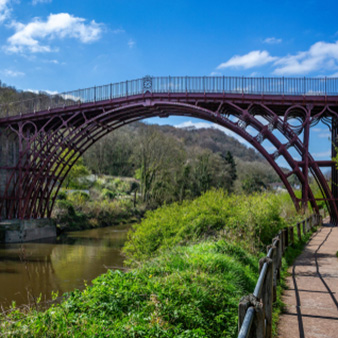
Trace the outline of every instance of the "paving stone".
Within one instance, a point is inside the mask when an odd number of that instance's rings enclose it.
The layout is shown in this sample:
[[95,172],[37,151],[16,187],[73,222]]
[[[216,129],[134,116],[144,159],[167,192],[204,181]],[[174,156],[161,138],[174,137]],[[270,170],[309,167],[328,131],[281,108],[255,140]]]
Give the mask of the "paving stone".
[[286,304],[285,311],[280,317],[278,325],[278,337],[283,338],[338,338],[338,260],[336,253],[338,250],[338,227],[333,227],[328,224],[320,228],[307,245],[302,253],[296,260],[293,266],[289,268],[290,275],[287,279],[286,283],[288,288],[284,293],[282,298],[284,303]]

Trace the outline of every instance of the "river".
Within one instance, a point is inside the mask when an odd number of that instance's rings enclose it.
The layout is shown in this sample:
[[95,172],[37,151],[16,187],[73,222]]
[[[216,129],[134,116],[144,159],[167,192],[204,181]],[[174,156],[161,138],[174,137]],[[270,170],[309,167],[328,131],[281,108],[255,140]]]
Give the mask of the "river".
[[17,306],[28,304],[34,305],[40,294],[41,302],[45,304],[50,301],[52,291],[57,292],[61,295],[76,288],[83,289],[85,282],[89,283],[94,278],[110,269],[123,269],[123,257],[121,253],[121,249],[126,239],[126,235],[131,225],[115,226],[67,233],[58,238],[29,243],[11,244],[0,244],[0,306],[8,308],[14,300]]

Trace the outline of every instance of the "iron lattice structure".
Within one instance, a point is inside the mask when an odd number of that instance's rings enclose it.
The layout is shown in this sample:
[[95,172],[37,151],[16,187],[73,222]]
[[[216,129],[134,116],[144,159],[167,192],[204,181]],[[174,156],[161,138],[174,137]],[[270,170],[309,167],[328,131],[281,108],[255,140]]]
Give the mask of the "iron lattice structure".
[[[34,99],[0,105],[0,214],[2,219],[24,219],[50,217],[55,201],[57,193],[73,164],[88,148],[105,135],[126,124],[152,117],[166,117],[173,115],[193,117],[216,123],[236,133],[252,145],[268,162],[274,169],[284,184],[298,210],[310,203],[313,209],[318,213],[318,200],[324,200],[330,213],[333,222],[338,223],[338,191],[337,187],[338,179],[333,161],[316,161],[309,152],[310,129],[321,121],[330,127],[334,143],[337,137],[338,95],[338,79],[274,78],[214,77],[154,77],[146,76],[145,78],[54,95],[42,93]],[[322,193],[323,198],[316,198],[309,184],[309,174],[314,177]],[[292,176],[296,176],[301,184],[302,196],[298,197],[289,181]],[[322,172],[321,167],[332,167],[332,186],[330,187]],[[283,157],[291,169],[286,173],[277,163],[278,157]],[[291,153],[292,148],[298,153],[298,161]],[[332,156],[336,156],[334,144],[331,149]],[[270,151],[271,144],[275,150]]]

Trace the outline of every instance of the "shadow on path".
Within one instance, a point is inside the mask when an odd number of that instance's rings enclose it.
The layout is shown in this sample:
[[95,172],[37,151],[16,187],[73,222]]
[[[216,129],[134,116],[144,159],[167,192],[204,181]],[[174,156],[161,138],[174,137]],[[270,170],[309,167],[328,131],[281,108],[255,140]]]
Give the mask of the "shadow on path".
[[[338,282],[333,280],[338,279],[338,258],[334,255],[338,250],[338,228],[330,225],[324,225],[314,234],[301,255],[297,259],[292,267],[291,276],[287,279],[287,283],[290,287],[285,293],[283,299],[286,305],[286,313],[281,315],[278,330],[280,338],[295,338],[330,337],[334,338],[338,337],[338,301],[336,297],[336,292],[338,292]],[[330,285],[330,280],[335,282]]]

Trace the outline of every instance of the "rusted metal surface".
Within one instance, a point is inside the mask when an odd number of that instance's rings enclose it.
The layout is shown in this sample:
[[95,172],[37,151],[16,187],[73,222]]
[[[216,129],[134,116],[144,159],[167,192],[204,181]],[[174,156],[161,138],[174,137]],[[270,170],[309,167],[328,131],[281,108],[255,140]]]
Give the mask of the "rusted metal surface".
[[[1,105],[0,111],[0,133],[2,146],[0,156],[0,214],[2,219],[21,218],[19,219],[50,217],[57,192],[71,167],[82,153],[103,136],[126,124],[151,117],[166,117],[171,115],[195,117],[216,123],[234,132],[250,143],[258,152],[262,154],[280,177],[298,210],[310,203],[313,209],[318,212],[317,201],[308,182],[308,178],[311,173],[318,184],[331,216],[332,222],[338,222],[338,212],[337,207],[338,189],[330,188],[322,172],[321,167],[331,167],[334,183],[338,179],[333,161],[315,161],[309,152],[309,141],[312,127],[321,121],[331,128],[338,116],[338,79],[324,79],[251,78],[219,77],[145,77],[145,78],[70,92],[51,96],[42,93],[37,99]],[[288,179],[296,175],[302,187],[302,196],[298,199]],[[277,162],[281,156],[291,168],[289,172],[284,172]],[[300,155],[300,160],[296,160],[291,153],[291,148]],[[269,141],[274,148],[273,152],[265,146],[265,141]],[[286,141],[279,139],[278,133],[283,135]],[[299,121],[298,125],[293,125],[295,119]]]

